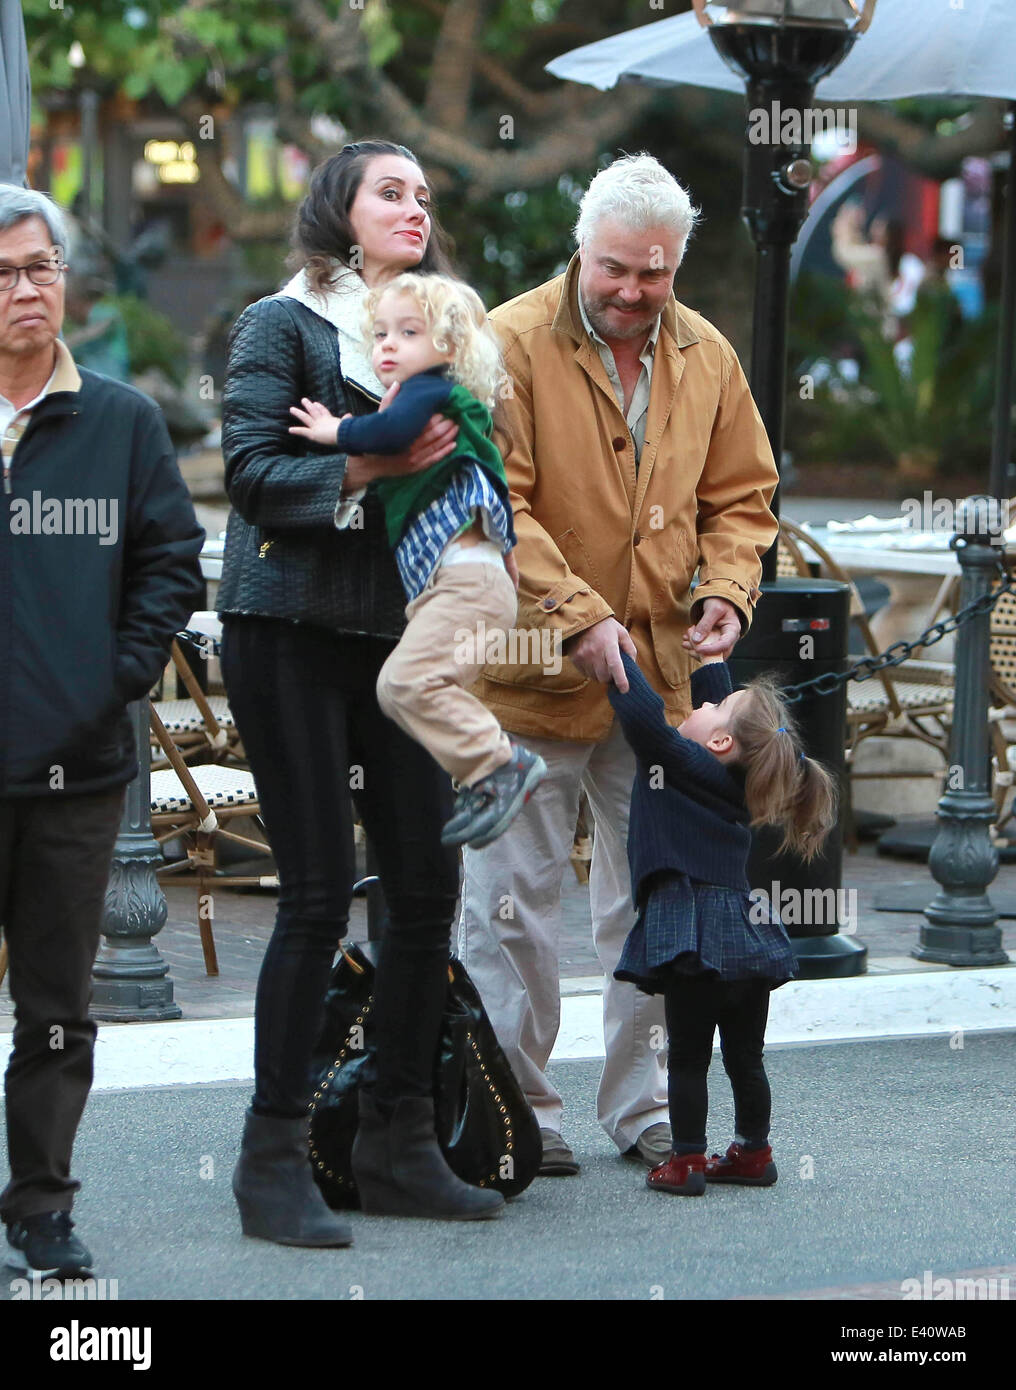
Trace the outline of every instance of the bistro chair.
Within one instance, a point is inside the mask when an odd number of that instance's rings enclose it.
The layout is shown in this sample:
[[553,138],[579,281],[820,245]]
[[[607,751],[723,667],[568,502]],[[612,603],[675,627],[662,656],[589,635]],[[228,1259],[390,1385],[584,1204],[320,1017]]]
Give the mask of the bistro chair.
[[170,767],[151,772],[151,818],[153,835],[161,846],[179,838],[186,846],[186,857],[166,864],[156,872],[161,881],[189,871],[196,875],[198,899],[198,924],[207,975],[219,975],[212,928],[211,902],[214,889],[230,887],[278,888],[277,875],[225,874],[217,873],[217,847],[222,840],[238,844],[263,856],[268,853],[267,837],[254,839],[248,826],[246,835],[233,828],[235,822],[252,822],[263,835],[264,831],[254,779],[250,771],[213,763],[189,767],[154,706],[150,701],[151,730]]
[[[244,754],[232,714],[225,695],[209,695],[203,690],[185,653],[180,638],[185,638],[204,651],[217,655],[221,624],[215,613],[193,613],[187,630],[179,634],[171,645],[171,667],[186,690],[188,698],[155,700],[155,709],[185,761],[203,763],[211,761],[244,761]],[[153,768],[164,768],[169,765],[153,739]]]

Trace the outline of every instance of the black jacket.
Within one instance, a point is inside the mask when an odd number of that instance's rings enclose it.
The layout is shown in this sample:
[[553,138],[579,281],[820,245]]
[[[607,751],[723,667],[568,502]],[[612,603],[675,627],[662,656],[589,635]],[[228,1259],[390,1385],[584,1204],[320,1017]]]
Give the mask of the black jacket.
[[161,412],[151,400],[132,387],[80,368],[81,389],[51,392],[35,407],[11,462],[10,493],[1,492],[3,520],[0,524],[0,797],[97,792],[131,781],[137,770],[136,749],[125,705],[147,694],[167,659],[172,638],[204,599],[198,558],[203,539]]
[[[626,694],[610,683],[606,692],[638,761],[632,790],[628,846],[633,901],[638,907],[643,887],[651,877],[663,871],[680,872],[706,883],[747,892],[746,865],[751,843],[743,770],[736,764],[723,763],[714,754],[667,724],[663,700],[649,685],[633,658],[622,652],[622,660],[630,688]],[[719,704],[733,689],[726,661],[701,664],[692,671],[691,692],[694,709],[709,701]]]
[[268,297],[246,308],[231,331],[223,399],[223,444],[227,492],[234,509],[229,520],[218,606],[222,616],[245,614],[294,620],[340,632],[368,633],[398,639],[405,626],[405,596],[385,530],[382,507],[372,488],[361,501],[363,526],[336,530],[334,516],[345,472],[346,455],[287,433],[295,418],[288,411],[305,396],[323,403],[334,415],[371,413],[378,403],[342,378],[337,333],[329,322],[294,299]]

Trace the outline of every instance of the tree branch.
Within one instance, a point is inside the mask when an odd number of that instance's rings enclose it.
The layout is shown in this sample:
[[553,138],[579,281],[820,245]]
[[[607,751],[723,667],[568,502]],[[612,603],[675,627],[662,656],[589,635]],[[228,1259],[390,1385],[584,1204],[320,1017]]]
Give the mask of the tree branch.
[[462,129],[467,122],[474,64],[476,56],[475,41],[483,0],[450,0],[445,7],[436,43],[423,109],[424,118],[447,130]]
[[[277,240],[287,236],[293,213],[291,207],[253,208],[223,174],[221,162],[221,141],[193,140],[204,195],[228,229],[230,237],[236,241]],[[192,94],[180,101],[179,110],[184,120],[197,131],[201,120],[207,114],[207,102]]]

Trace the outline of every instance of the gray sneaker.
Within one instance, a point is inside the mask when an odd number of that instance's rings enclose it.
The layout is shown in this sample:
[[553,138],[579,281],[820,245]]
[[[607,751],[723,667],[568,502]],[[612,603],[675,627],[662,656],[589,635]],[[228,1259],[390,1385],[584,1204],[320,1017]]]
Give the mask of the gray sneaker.
[[572,1152],[559,1133],[548,1128],[541,1128],[540,1132],[543,1145],[543,1156],[539,1172],[540,1176],[559,1176],[574,1175],[579,1172],[579,1165]]
[[624,1156],[641,1162],[652,1168],[664,1162],[670,1157],[672,1150],[672,1133],[670,1125],[662,1122],[651,1125],[642,1132],[635,1144],[625,1151]]
[[442,830],[441,840],[443,845],[459,845],[465,843],[471,848],[481,848],[492,842],[505,830],[546,775],[547,769],[544,759],[512,741],[512,758],[473,786],[459,788],[451,817]]

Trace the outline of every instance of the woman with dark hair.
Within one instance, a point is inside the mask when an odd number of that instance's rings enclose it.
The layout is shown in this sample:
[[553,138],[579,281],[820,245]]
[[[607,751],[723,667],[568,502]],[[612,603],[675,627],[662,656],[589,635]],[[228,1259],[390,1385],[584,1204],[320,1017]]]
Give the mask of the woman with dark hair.
[[291,263],[299,270],[281,291],[246,308],[231,333],[223,406],[223,447],[231,512],[219,600],[224,629],[222,667],[230,702],[254,775],[280,879],[278,914],[260,974],[255,1011],[255,1086],[233,1184],[245,1233],[289,1245],[345,1245],[352,1239],[348,1223],[328,1209],[313,1180],[306,1146],[310,1064],[336,948],[346,930],[354,871],[353,802],[376,853],[390,918],[378,955],[374,1010],[377,1044],[376,1084],[362,1089],[354,1172],[370,1179],[371,1211],[469,1220],[500,1214],[501,1196],[463,1183],[447,1168],[433,1132],[433,1066],[446,990],[450,929],[458,892],[457,855],[439,842],[453,802],[449,780],[424,749],[381,713],[375,691],[378,673],[403,630],[405,599],[378,499],[365,486],[376,477],[420,471],[452,453],[458,428],[438,415],[403,456],[350,456],[291,434],[291,407],[309,398],[337,415],[369,413],[394,398],[378,382],[360,335],[361,305],[369,288],[407,270],[450,272],[426,179],[406,147],[371,139],[347,146],[316,169],[298,215]]

